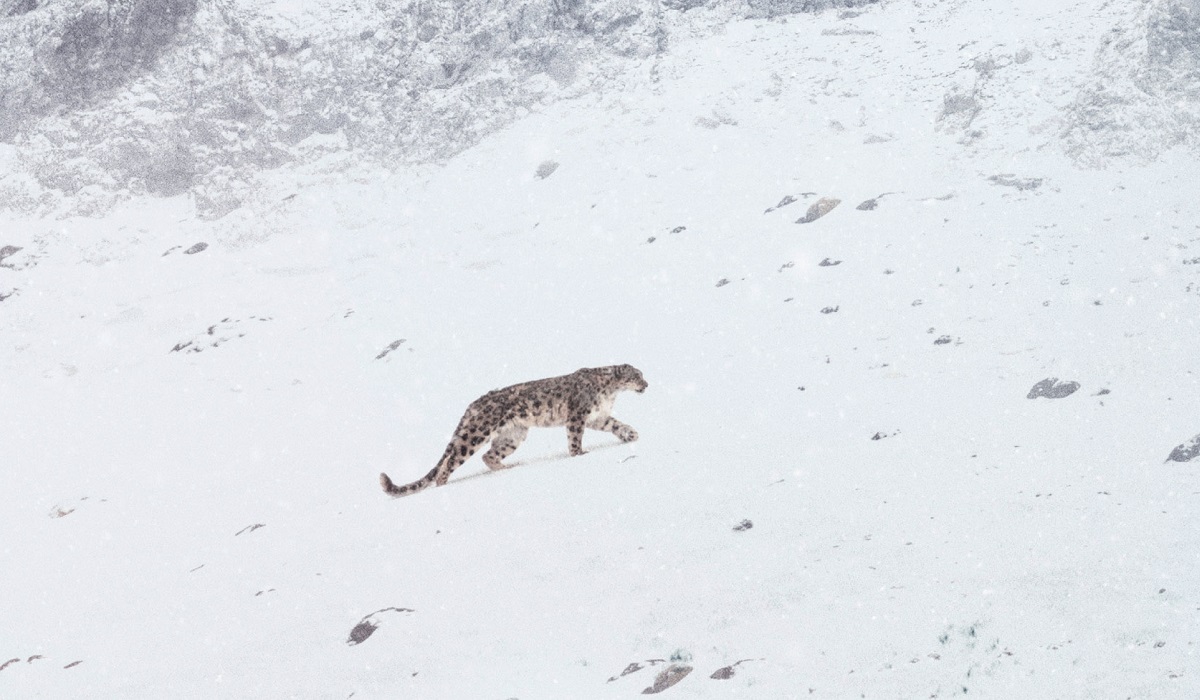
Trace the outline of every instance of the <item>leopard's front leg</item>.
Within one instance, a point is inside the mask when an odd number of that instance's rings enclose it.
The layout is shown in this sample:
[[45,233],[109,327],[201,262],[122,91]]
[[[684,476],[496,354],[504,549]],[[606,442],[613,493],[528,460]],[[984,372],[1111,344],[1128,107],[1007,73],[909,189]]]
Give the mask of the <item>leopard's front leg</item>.
[[568,442],[569,454],[572,456],[578,456],[584,454],[582,443],[583,433],[585,425],[585,414],[579,413],[574,413],[569,417],[566,425],[568,434]]
[[624,442],[632,442],[637,440],[639,436],[636,430],[630,426],[612,417],[606,417],[590,421],[587,425],[588,428],[612,433]]

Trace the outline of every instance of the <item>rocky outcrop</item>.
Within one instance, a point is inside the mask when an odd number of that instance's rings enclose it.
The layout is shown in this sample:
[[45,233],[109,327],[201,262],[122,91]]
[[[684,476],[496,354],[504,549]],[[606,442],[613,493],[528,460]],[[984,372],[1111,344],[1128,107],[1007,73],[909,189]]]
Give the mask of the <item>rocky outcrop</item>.
[[[88,213],[135,194],[193,194],[199,216],[215,219],[237,208],[254,188],[255,173],[333,150],[349,150],[392,163],[439,160],[460,152],[496,129],[549,102],[590,92],[637,61],[648,60],[667,48],[672,18],[705,3],[664,3],[657,0],[412,0],[393,3],[352,3],[333,14],[322,5],[252,3],[240,0],[0,0],[0,65],[15,67],[0,73],[0,142],[13,144],[24,175],[0,175],[0,207],[46,208],[45,191],[89,199]],[[761,16],[862,4],[870,0],[713,0],[709,4],[734,5],[731,16]]]

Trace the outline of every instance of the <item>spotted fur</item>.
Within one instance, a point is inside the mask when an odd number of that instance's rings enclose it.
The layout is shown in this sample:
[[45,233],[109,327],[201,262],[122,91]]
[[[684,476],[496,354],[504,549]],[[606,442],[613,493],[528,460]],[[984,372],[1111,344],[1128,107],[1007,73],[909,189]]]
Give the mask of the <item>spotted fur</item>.
[[530,427],[566,426],[570,456],[583,455],[582,440],[584,428],[610,432],[625,442],[637,441],[639,435],[632,427],[610,416],[617,393],[627,390],[643,393],[648,385],[639,370],[627,364],[597,368],[584,368],[567,375],[522,383],[489,392],[469,405],[441,459],[431,471],[419,480],[403,486],[396,486],[386,474],[380,473],[380,483],[385,492],[395,497],[409,495],[433,485],[445,486],[451,474],[489,441],[491,446],[482,459],[491,470],[504,469],[503,460],[514,452],[526,437]]

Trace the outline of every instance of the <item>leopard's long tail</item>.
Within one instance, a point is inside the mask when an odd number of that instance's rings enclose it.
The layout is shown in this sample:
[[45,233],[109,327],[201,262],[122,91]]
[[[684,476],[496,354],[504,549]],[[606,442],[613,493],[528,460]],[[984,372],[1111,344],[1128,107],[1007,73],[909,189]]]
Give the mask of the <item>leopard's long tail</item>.
[[381,473],[379,478],[381,486],[386,493],[394,497],[400,497],[412,494],[422,490],[434,484],[439,469],[436,465],[430,472],[420,479],[406,485],[398,486],[392,482],[386,473]]
[[384,491],[395,498],[412,494],[439,483],[444,484],[453,472],[479,450],[491,436],[471,427],[471,422],[476,412],[473,405],[463,417],[455,431],[454,436],[437,465],[422,478],[403,486],[396,486],[385,473],[380,473],[380,483]]

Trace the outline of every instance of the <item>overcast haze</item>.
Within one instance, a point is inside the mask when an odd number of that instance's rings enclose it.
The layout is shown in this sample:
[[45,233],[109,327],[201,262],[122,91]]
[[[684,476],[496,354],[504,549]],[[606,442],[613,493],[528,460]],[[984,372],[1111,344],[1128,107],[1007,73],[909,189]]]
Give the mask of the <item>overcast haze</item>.
[[[0,0],[0,581],[0,698],[625,698],[649,693],[682,698],[1200,698],[1200,327],[1200,6],[1195,0],[958,2],[780,0],[357,2]],[[641,434],[632,444],[589,431],[583,456],[567,457],[565,428],[536,429],[498,473],[472,458],[446,486],[393,500],[379,489],[379,471],[404,484],[431,470],[468,403],[495,387],[621,362],[640,368],[650,388],[618,397],[614,414]]]

